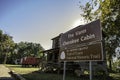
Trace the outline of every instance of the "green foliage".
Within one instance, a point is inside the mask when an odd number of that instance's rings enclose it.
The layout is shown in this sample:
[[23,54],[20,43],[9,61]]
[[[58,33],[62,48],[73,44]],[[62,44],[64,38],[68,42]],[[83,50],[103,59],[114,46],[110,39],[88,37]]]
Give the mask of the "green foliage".
[[44,50],[40,44],[34,43],[25,42],[21,42],[17,44],[16,45],[15,50],[17,51],[16,54],[17,54],[16,59],[19,59],[23,57],[30,56],[39,57],[39,59],[42,55],[41,51],[43,51]]
[[44,50],[42,46],[40,44],[34,43],[25,42],[15,43],[14,42],[12,39],[12,36],[8,35],[9,34],[4,34],[2,30],[0,30],[0,63],[14,63],[14,60],[19,59],[23,57],[30,56],[34,56],[40,58],[42,56],[43,56],[41,52],[42,51]]
[[91,0],[88,2],[86,2],[86,5],[80,5],[80,9],[84,12],[82,15],[87,21],[88,22],[98,19],[100,19],[102,23],[102,29],[104,34],[105,34],[104,38],[105,42],[105,48],[107,55],[107,59],[108,59],[110,64],[109,65],[110,69],[111,67],[112,56],[115,54],[115,48],[119,45],[120,41],[120,30],[119,32],[120,28],[120,5],[119,0]]
[[1,31],[3,30],[0,30],[0,60],[2,64],[3,62],[6,63],[8,55],[10,55],[12,53],[14,45],[14,41],[13,41],[11,36],[7,34],[5,34]]

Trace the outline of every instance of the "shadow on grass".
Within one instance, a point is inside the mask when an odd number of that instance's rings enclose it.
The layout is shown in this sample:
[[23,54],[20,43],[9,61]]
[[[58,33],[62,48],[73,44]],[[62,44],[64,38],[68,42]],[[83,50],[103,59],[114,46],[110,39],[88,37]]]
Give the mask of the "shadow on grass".
[[16,80],[14,78],[10,77],[0,77],[0,80]]
[[[52,73],[47,73],[36,71],[37,72],[33,72],[28,74],[23,74],[22,76],[27,80],[63,80],[63,75],[62,74]],[[66,74],[66,76],[65,80],[89,80],[89,75],[85,75],[78,77],[76,75],[72,74],[68,73],[70,74]],[[105,77],[102,75],[98,75],[100,76],[93,76],[93,80],[116,80],[118,79],[113,79],[110,77]]]
[[[20,75],[22,76],[27,80],[63,80],[63,75],[61,71],[61,74],[53,73],[47,73],[39,71],[35,71],[33,72],[29,71],[29,73],[25,73]],[[110,73],[110,76],[108,77],[104,75],[101,75],[93,76],[93,79],[91,80],[120,80],[120,73],[117,73],[113,72],[115,73]],[[89,75],[85,75],[78,77],[74,74],[71,74],[74,72],[66,72],[66,79],[64,80],[90,80],[89,77]],[[21,68],[22,69],[22,67],[18,65],[9,65],[9,67],[14,68]],[[24,69],[22,70],[20,71],[24,71]],[[30,69],[31,71],[31,68]]]

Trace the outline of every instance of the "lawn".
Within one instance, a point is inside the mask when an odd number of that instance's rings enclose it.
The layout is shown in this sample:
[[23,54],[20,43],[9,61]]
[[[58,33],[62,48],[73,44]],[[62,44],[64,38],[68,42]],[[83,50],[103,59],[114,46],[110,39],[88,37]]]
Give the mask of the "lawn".
[[[27,80],[62,80],[62,76],[64,76],[62,74],[52,73],[47,73],[41,72],[40,73],[39,68],[31,68],[33,67],[28,68],[24,68],[19,65],[6,65],[9,69],[14,70],[14,71],[22,76]],[[68,76],[68,73],[65,80],[89,80],[89,75],[86,76],[78,77],[72,74],[69,74]],[[114,80],[120,80],[120,73],[110,73],[110,75],[109,80]],[[99,76],[97,77],[93,77],[93,80],[108,80],[108,79],[103,78],[103,76]]]
[[[28,68],[21,67],[21,65],[6,65],[9,69],[19,74],[25,78],[27,80],[54,80],[59,78],[60,79],[61,78],[62,80],[62,75],[57,76],[59,75],[57,74],[44,73],[38,72],[39,70],[39,68],[26,67]],[[69,78],[69,80],[70,80],[70,79]]]
[[21,67],[21,65],[6,65],[10,70],[14,71],[19,74],[24,75],[22,74],[27,74],[31,73],[35,71],[38,71],[39,69],[40,68],[35,68],[29,67],[31,68]]

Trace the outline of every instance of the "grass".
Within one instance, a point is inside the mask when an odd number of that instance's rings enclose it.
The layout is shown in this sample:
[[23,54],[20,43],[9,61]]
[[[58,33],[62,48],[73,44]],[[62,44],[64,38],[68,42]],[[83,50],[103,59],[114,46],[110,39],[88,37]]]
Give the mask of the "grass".
[[27,74],[31,73],[35,71],[38,71],[40,69],[38,68],[31,68],[33,67],[27,68],[21,67],[21,65],[7,65],[5,66],[9,67],[10,70],[14,71],[19,74]]
[[[6,65],[9,69],[14,70],[14,71],[22,76],[27,80],[62,80],[63,75],[62,74],[52,73],[47,73],[41,72],[40,73],[39,68],[31,68],[33,67],[28,68],[24,68],[19,65]],[[104,76],[93,77],[93,80],[120,80],[120,73],[110,73],[109,77],[110,75],[109,79],[106,79],[102,77]],[[64,80],[89,80],[89,75],[80,77],[76,77],[75,75],[67,73],[66,79]],[[104,79],[101,79],[102,78]]]
[[[52,79],[50,80],[58,78],[58,74],[54,74],[44,73],[37,72],[39,71],[39,68],[31,68],[33,67],[27,68],[21,67],[21,65],[6,65],[9,69],[19,74],[25,78],[27,79],[25,80],[46,80],[50,79],[48,80]],[[59,76],[61,79],[62,76],[63,75]]]
[[[63,76],[62,74],[52,73],[48,73],[38,72],[39,70],[39,68],[24,68],[19,65],[6,65],[8,68],[14,71],[22,76],[27,80],[62,80]],[[77,77],[72,76],[74,75],[67,75],[65,80],[81,80]],[[85,80],[87,80],[86,78]],[[89,79],[88,78],[88,80],[89,80]]]

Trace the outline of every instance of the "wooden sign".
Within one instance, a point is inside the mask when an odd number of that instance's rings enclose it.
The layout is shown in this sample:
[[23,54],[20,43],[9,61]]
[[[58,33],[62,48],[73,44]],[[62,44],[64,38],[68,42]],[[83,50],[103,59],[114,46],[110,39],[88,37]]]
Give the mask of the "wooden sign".
[[[62,34],[61,36],[60,43],[60,59],[61,61],[66,60],[67,62],[67,60],[71,61],[80,60],[102,60],[102,43],[98,43],[96,42],[101,42],[102,38],[102,32],[101,27],[100,20],[97,20],[88,24],[79,26],[67,32]],[[93,54],[97,56],[95,57],[96,56],[92,57]],[[89,45],[90,44],[92,45]],[[84,50],[81,50],[82,49]]]

